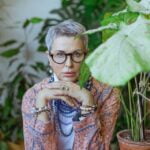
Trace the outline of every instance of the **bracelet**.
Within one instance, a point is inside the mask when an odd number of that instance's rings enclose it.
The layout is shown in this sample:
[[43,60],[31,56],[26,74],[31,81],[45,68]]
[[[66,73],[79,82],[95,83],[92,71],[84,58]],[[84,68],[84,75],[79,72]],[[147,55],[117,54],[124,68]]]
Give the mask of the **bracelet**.
[[96,111],[97,107],[97,105],[91,105],[93,106],[86,105],[82,105],[81,107],[80,105],[81,115],[80,113],[81,117],[86,117],[90,114]]
[[48,106],[44,106],[40,108],[34,107],[33,107],[31,112],[35,115],[37,115],[43,112],[48,112],[46,111],[50,112],[50,108]]
[[97,105],[91,105],[93,106],[85,105],[81,105],[80,108],[82,111],[96,111],[97,107]]

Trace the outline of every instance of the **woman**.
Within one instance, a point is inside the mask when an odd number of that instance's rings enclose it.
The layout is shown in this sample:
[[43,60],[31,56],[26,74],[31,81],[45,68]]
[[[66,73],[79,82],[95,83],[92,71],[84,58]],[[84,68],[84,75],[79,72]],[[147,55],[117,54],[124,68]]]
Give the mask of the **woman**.
[[85,31],[85,28],[80,24],[71,20],[68,20],[50,28],[46,37],[46,43],[48,50],[47,56],[48,56],[50,67],[52,68],[53,72],[52,76],[35,85],[26,92],[23,99],[22,108],[24,132],[25,148],[27,150],[88,150],[109,150],[111,140],[120,105],[119,102],[119,97],[118,90],[101,83],[92,78],[88,80],[84,88],[80,88],[77,83],[79,76],[79,72],[81,64],[83,61],[87,52],[87,47],[88,43],[87,36],[83,35],[77,38],[78,35]]

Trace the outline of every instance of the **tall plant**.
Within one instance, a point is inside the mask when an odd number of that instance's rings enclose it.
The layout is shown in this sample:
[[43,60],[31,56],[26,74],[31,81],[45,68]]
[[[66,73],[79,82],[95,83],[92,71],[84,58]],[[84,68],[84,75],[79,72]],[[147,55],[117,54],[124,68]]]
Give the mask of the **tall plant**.
[[26,40],[22,42],[18,42],[17,40],[13,39],[10,40],[0,44],[1,48],[5,49],[0,54],[1,58],[7,62],[8,62],[8,65],[3,64],[3,68],[1,68],[2,71],[0,75],[4,77],[0,81],[0,123],[1,121],[0,128],[0,149],[6,149],[6,141],[10,141],[15,142],[23,138],[22,131],[22,126],[21,107],[21,103],[22,97],[25,91],[34,84],[38,81],[47,76],[48,71],[47,70],[47,63],[43,61],[46,56],[44,56],[45,54],[41,52],[31,50],[29,46],[28,39],[27,31],[28,31],[33,24],[36,24],[42,21],[41,19],[37,18],[33,18],[26,20],[23,25],[23,29],[25,34],[25,38]]
[[[134,140],[144,140],[144,128],[143,121],[145,117],[143,113],[144,101],[150,100],[147,96],[148,91],[150,82],[150,76],[149,74],[150,68],[150,22],[149,18],[150,12],[150,0],[143,0],[139,2],[139,3],[133,0],[126,0],[128,5],[126,9],[120,12],[118,12],[107,18],[105,21],[110,23],[107,26],[99,28],[93,31],[93,30],[88,31],[84,34],[89,34],[98,31],[106,30],[105,34],[108,30],[105,29],[114,29],[113,32],[109,32],[109,37],[104,43],[99,46],[95,50],[86,60],[86,62],[89,67],[91,71],[93,76],[100,81],[107,83],[113,86],[123,86],[132,79],[134,78],[135,83],[131,83],[134,87],[133,88],[129,82],[128,84],[129,96],[129,104],[130,108],[128,110],[125,105],[125,109],[127,114],[127,119],[128,125],[132,126],[132,137],[134,137]],[[132,13],[132,20],[131,16],[127,16]],[[128,119],[130,116],[130,120]],[[138,131],[136,130],[141,129]]]

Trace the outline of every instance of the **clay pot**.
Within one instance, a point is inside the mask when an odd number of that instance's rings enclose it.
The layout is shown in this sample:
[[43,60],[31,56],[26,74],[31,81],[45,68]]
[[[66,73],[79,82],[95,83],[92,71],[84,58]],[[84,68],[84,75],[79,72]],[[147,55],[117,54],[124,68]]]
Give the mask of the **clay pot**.
[[120,150],[150,150],[150,130],[146,130],[145,133],[146,131],[146,141],[142,142],[135,142],[130,139],[130,137],[129,130],[124,130],[119,132],[118,131],[117,136],[119,143]]

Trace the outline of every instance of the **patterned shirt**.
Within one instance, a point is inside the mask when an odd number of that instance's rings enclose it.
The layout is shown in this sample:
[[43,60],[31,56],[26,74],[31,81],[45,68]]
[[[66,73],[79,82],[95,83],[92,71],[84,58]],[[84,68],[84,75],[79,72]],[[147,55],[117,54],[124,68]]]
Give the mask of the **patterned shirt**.
[[[96,103],[97,103],[98,107],[97,111],[89,115],[80,121],[76,120],[72,120],[72,125],[71,129],[73,130],[73,146],[72,150],[109,150],[111,140],[114,128],[118,115],[120,106],[120,102],[119,98],[120,98],[119,90],[111,87],[105,84],[103,84],[92,78],[90,81],[91,85],[90,91],[93,96]],[[60,150],[60,140],[60,130],[58,130],[57,118],[58,114],[54,112],[50,114],[49,121],[45,123],[39,120],[36,120],[36,117],[32,113],[32,108],[35,107],[36,97],[37,93],[42,90],[45,85],[50,84],[48,78],[40,82],[41,83],[36,84],[26,92],[23,98],[22,106],[23,124],[24,131],[25,149],[28,150]]]

